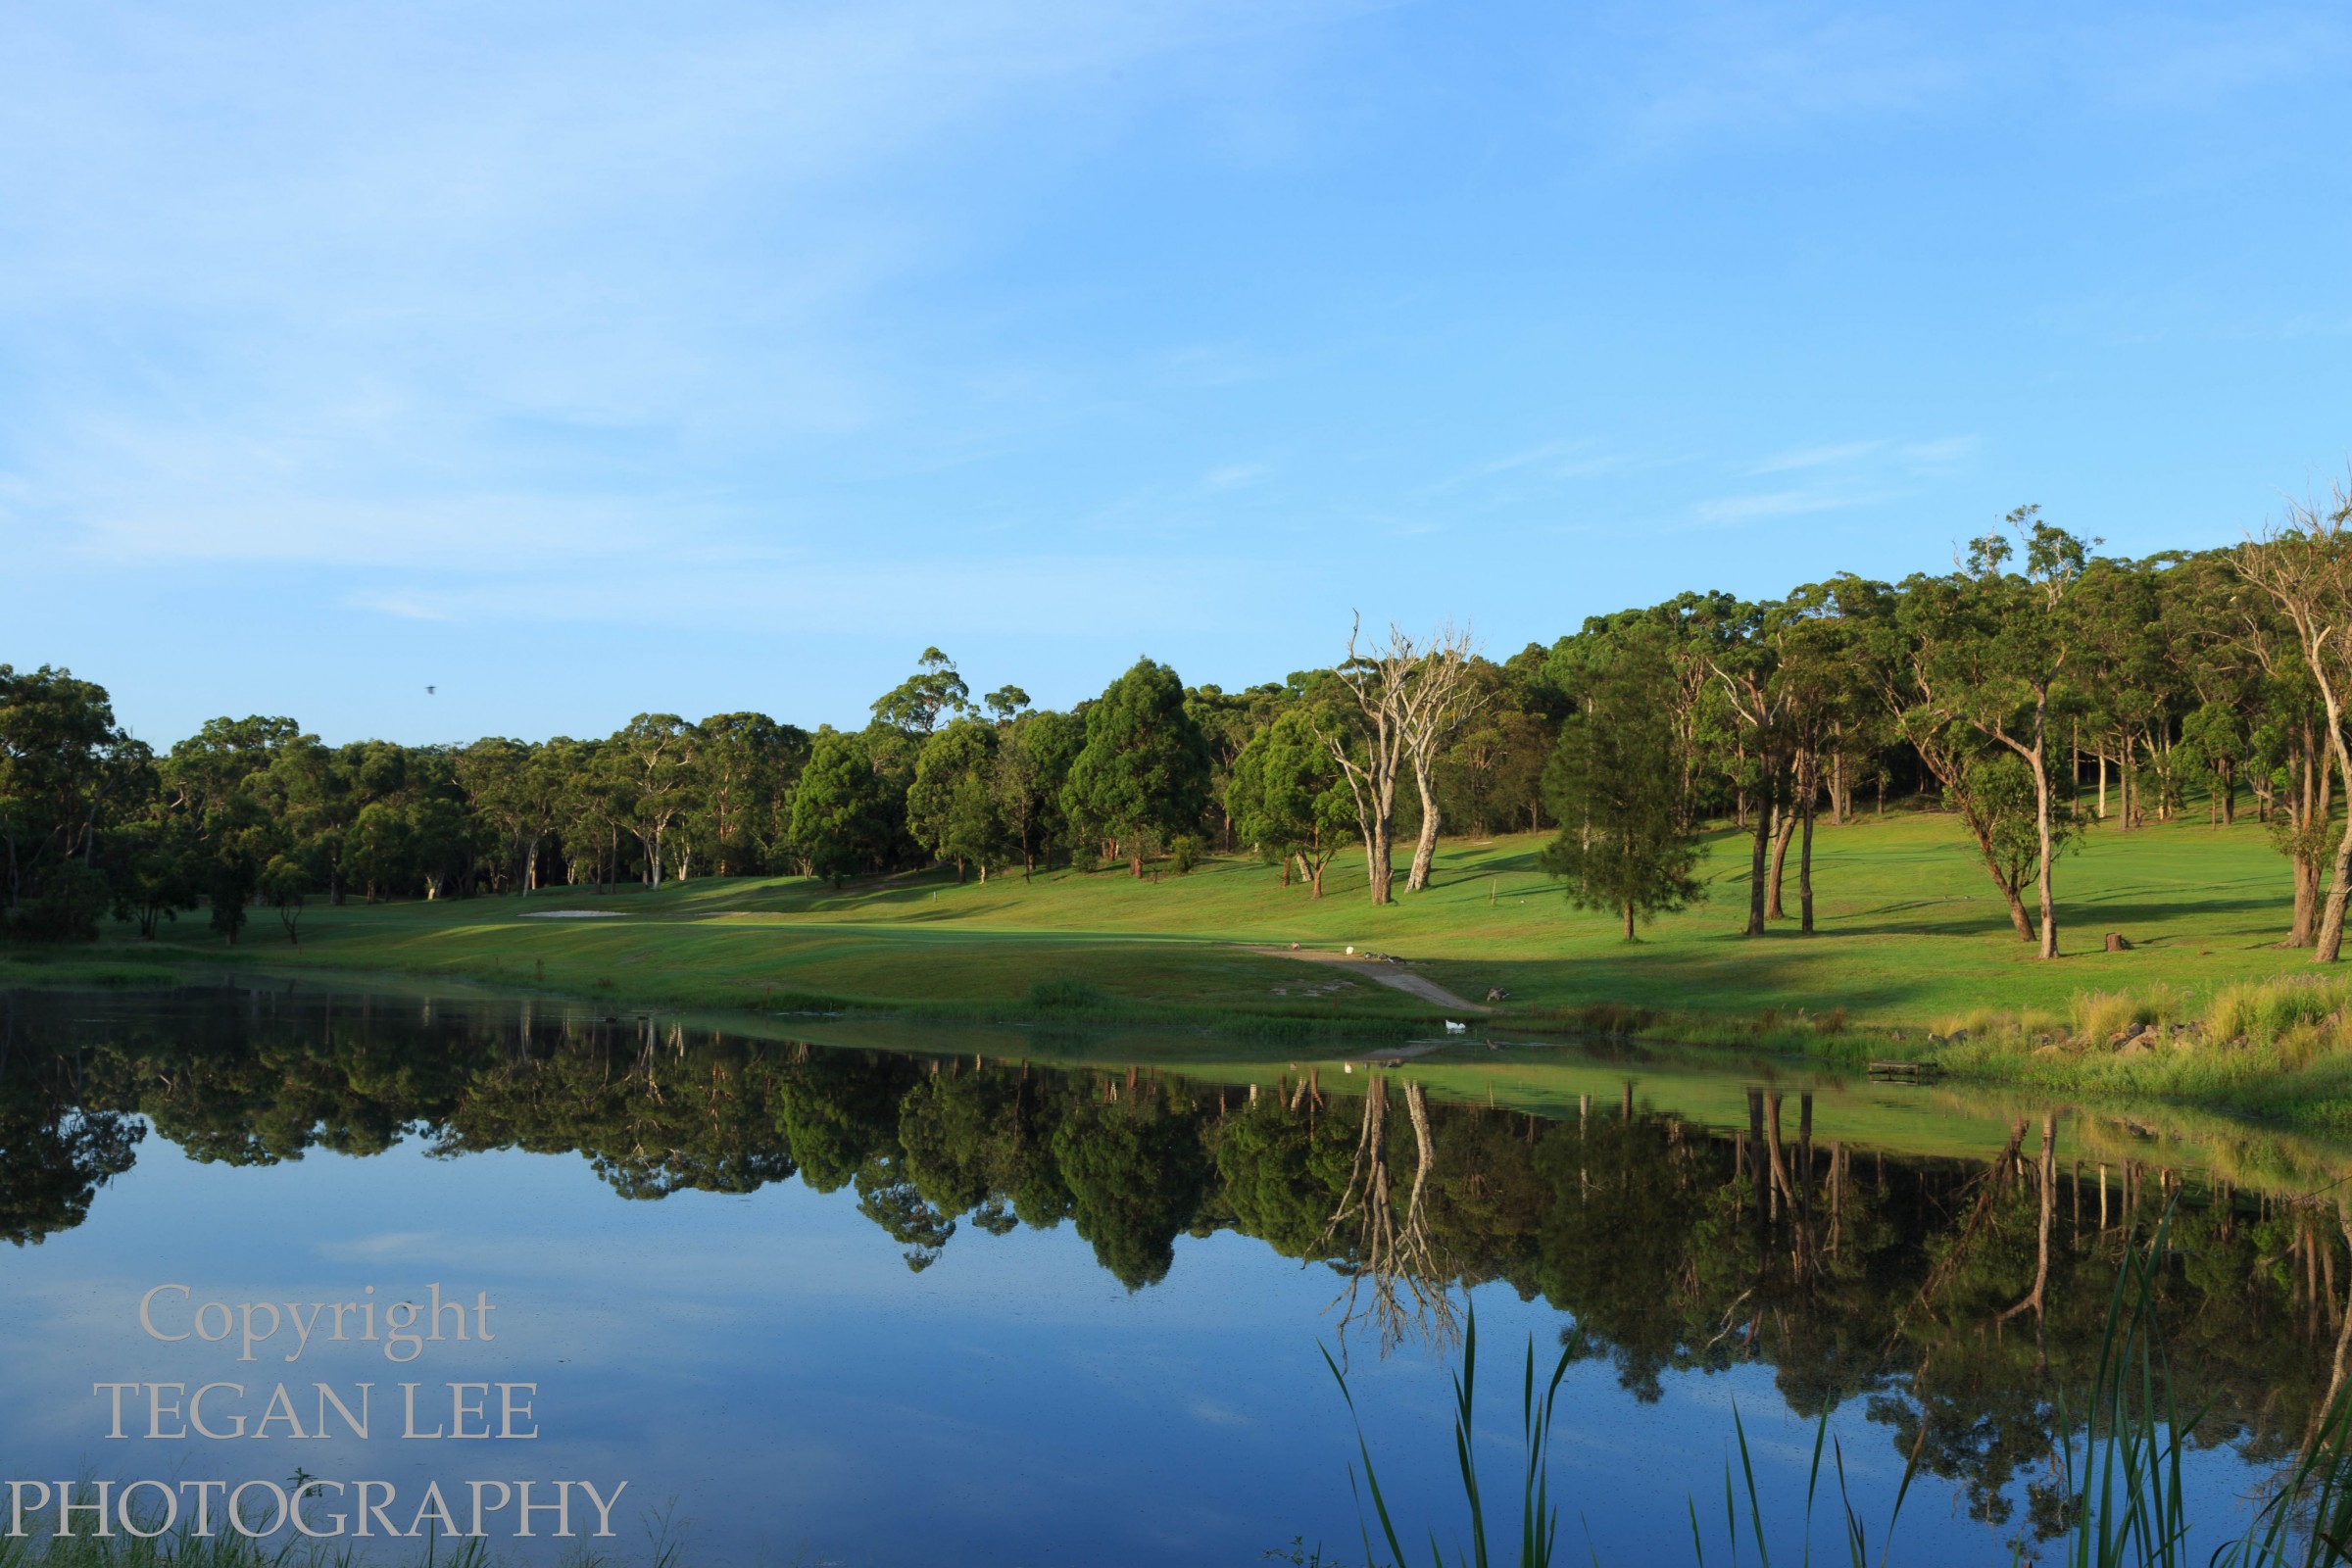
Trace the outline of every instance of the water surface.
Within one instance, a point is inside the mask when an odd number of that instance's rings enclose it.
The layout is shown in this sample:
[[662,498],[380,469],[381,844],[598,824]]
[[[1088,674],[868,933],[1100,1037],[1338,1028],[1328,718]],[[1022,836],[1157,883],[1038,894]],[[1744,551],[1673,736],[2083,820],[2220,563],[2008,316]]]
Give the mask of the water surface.
[[[2230,1526],[2328,1396],[2352,1288],[2329,1151],[2213,1122],[1871,1084],[1767,1063],[1478,1038],[1392,1064],[1195,1035],[1104,1037],[1070,1031],[913,1031],[773,1019],[758,1040],[690,1021],[468,995],[324,993],[307,986],[144,995],[11,997],[0,1008],[0,1225],[17,1245],[0,1279],[6,1478],[363,1478],[463,1499],[467,1481],[628,1483],[612,1519],[634,1548],[657,1514],[701,1562],[1255,1564],[1272,1547],[1354,1544],[1353,1433],[1318,1346],[1344,1357],[1393,1506],[1449,1539],[1461,1516],[1447,1422],[1465,1298],[1478,1310],[1491,1491],[1511,1489],[1520,1357],[1579,1349],[1563,1388],[1554,1489],[1604,1562],[1690,1561],[1690,1497],[1717,1551],[1737,1403],[1777,1538],[1794,1546],[1816,1422],[1826,1410],[1856,1509],[1876,1533],[1914,1450],[1928,1473],[1901,1521],[1899,1561],[1998,1562],[2059,1524],[2060,1391],[2082,1407],[2120,1250],[2171,1200],[2180,1204],[2164,1287],[2183,1402],[2208,1407],[2190,1473],[2204,1519]],[[140,1328],[142,1298],[161,1333],[193,1332],[197,1304],[425,1301],[493,1302],[492,1341],[376,1342],[266,1340],[159,1340]],[[284,1381],[297,1418],[241,1441],[148,1438],[147,1384],[242,1384],[248,1416]],[[531,1384],[531,1441],[404,1439],[401,1382],[419,1385],[421,1431],[445,1422],[448,1383]],[[368,1438],[314,1435],[317,1385],[373,1385]],[[113,1383],[133,1384],[123,1439],[110,1438]],[[1814,1542],[1838,1549],[1826,1494]]]

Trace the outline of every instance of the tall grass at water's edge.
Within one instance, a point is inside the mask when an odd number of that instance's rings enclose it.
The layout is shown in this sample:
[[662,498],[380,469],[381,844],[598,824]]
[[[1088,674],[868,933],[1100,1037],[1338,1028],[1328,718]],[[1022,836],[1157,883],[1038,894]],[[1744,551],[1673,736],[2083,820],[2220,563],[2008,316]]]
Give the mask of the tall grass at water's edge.
[[[2128,1249],[2113,1292],[2082,1433],[2072,1433],[2061,1398],[2057,1448],[2067,1484],[2067,1534],[2059,1544],[2066,1568],[2187,1568],[2193,1559],[2223,1568],[2339,1568],[2352,1563],[2352,1386],[2336,1390],[2297,1462],[2285,1471],[2239,1537],[2193,1557],[2181,1459],[2200,1417],[2177,1408],[2155,1314],[2157,1273],[2167,1255],[2169,1212],[2144,1249]],[[1540,1396],[1532,1336],[1522,1383],[1525,1457],[1516,1556],[1500,1551],[1472,1455],[1477,1329],[1473,1307],[1455,1379],[1454,1450],[1469,1518],[1469,1543],[1446,1550],[1429,1531],[1428,1561],[1478,1568],[1513,1561],[1521,1568],[1549,1568],[1559,1553],[1559,1511],[1547,1485],[1553,1403],[1579,1344],[1572,1333]],[[1841,1450],[1824,1411],[1817,1425],[1797,1534],[1782,1541],[1810,1564],[1814,1516],[1825,1455],[1831,1460],[1839,1503],[1838,1544],[1851,1568],[1885,1567],[1925,1443],[1915,1446],[1872,1555],[1871,1533],[1848,1495]],[[1726,1465],[1723,1495],[1725,1529],[1736,1561],[1744,1532],[1764,1568],[1770,1568],[1775,1536],[1755,1475],[1737,1403],[1732,1412],[1739,1470]],[[1355,1428],[1364,1485],[1381,1534],[1377,1544],[1357,1502],[1366,1568],[1403,1568],[1412,1560],[1386,1500],[1345,1373],[1324,1350]],[[1696,1495],[1688,1504],[1694,1563],[1706,1561]],[[1318,1550],[1312,1558],[1294,1551],[1289,1560],[1338,1565]]]

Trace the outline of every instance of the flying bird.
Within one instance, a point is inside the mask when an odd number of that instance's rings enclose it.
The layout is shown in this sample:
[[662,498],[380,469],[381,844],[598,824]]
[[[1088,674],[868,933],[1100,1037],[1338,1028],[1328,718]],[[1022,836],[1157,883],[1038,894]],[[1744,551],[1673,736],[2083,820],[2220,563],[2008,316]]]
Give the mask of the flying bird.
[[437,691],[437,687],[433,685],[428,685],[425,689],[428,696],[434,695]]

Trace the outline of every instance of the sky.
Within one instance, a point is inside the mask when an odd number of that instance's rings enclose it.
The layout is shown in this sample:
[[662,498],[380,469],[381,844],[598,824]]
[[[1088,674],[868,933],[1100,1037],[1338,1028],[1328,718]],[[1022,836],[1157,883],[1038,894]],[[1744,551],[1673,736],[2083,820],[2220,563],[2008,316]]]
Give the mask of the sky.
[[1231,689],[1336,660],[1357,612],[1371,625],[1467,623],[1493,656],[1689,588],[1766,596],[1836,571],[1935,571],[2020,503],[2122,555],[2229,544],[2342,475],[2352,448],[2352,150],[2342,108],[2352,18],[2341,6],[1366,3],[1355,0],[862,0],[854,4],[17,2],[0,28],[0,662],[64,664],[111,689],[122,720],[162,746],[217,713],[289,713],[331,742],[608,733],[643,710],[854,724],[936,644],[981,692],[1010,681],[1054,707],[1090,695],[1142,655]]

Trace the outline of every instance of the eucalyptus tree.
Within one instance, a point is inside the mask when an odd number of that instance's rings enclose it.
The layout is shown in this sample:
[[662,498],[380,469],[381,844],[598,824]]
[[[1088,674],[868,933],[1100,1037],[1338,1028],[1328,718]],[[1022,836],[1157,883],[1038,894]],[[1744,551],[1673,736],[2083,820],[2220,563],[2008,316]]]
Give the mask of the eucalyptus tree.
[[643,879],[657,889],[663,879],[665,842],[673,825],[686,813],[692,802],[692,771],[696,756],[695,735],[683,719],[673,713],[640,713],[611,739],[606,754],[623,777],[629,798],[627,825],[641,844]]
[[218,718],[206,722],[195,735],[175,744],[159,770],[168,799],[195,824],[205,892],[213,928],[233,944],[246,921],[246,909],[258,889],[262,869],[277,850],[278,829],[269,810],[261,783],[276,754],[305,738],[292,718],[256,716],[241,719]]
[[998,728],[986,721],[962,717],[930,734],[919,755],[906,800],[908,831],[936,858],[956,862],[958,884],[965,880],[968,865],[977,865],[984,884],[991,864],[1008,857],[1011,842],[1002,813],[995,776],[1000,744]]
[[992,721],[1001,727],[1010,726],[1032,707],[1032,701],[1028,693],[1019,687],[1009,683],[984,696],[982,705]]
[[1226,809],[1243,841],[1282,866],[1282,883],[1288,887],[1294,862],[1316,900],[1322,898],[1324,873],[1339,851],[1354,835],[1354,810],[1340,768],[1318,736],[1307,713],[1293,707],[1250,739],[1233,765],[1225,796]]
[[897,833],[890,793],[877,773],[866,737],[823,727],[813,738],[809,759],[794,788],[790,838],[809,875],[829,878],[838,889],[849,875],[875,868],[891,852]]
[[1849,717],[1861,709],[1863,698],[1856,659],[1859,631],[1847,622],[1833,584],[1803,586],[1765,611],[1761,634],[1777,646],[1775,681],[1781,688],[1786,734],[1789,745],[1789,795],[1776,838],[1768,913],[1779,913],[1783,858],[1792,831],[1799,834],[1799,931],[1809,935],[1816,929],[1812,868],[1817,809],[1825,780],[1823,758],[1835,752]]
[[1749,868],[1749,908],[1743,935],[1763,936],[1769,912],[1767,858],[1777,824],[1775,815],[1785,793],[1789,744],[1788,715],[1796,688],[1780,678],[1781,647],[1766,634],[1762,608],[1741,604],[1722,617],[1723,635],[1708,655],[1708,662],[1736,727],[1738,767],[1736,785],[1750,794],[1755,808]]
[[1406,881],[1407,892],[1423,891],[1429,886],[1442,817],[1440,799],[1435,787],[1436,766],[1451,739],[1488,694],[1469,674],[1475,647],[1467,627],[1457,630],[1449,624],[1440,629],[1423,648],[1411,702],[1403,713],[1404,742],[1420,807],[1418,832]]
[[1694,873],[1702,851],[1685,816],[1676,763],[1678,745],[1671,696],[1674,670],[1657,628],[1639,625],[1604,639],[1596,657],[1589,660],[1544,781],[1547,801],[1561,827],[1538,859],[1544,870],[1564,880],[1572,904],[1620,914],[1626,942],[1637,941],[1637,923],[1703,899],[1704,887]]
[[[2352,679],[2345,643],[2352,638],[2352,482],[2339,483],[2328,501],[2290,503],[2287,521],[2239,550],[2238,567],[2248,581],[2271,597],[2293,627],[2298,646],[2325,713],[2328,749],[2339,776],[2352,783],[2352,757],[2344,734],[2346,683]],[[2333,851],[2331,870],[2314,948],[2315,962],[2335,962],[2342,944],[2347,897],[2352,895],[2352,811],[2348,814]]]
[[[2034,876],[2039,854],[2020,860],[2015,797],[1999,774],[1985,770],[1990,743],[1963,714],[1949,688],[1949,662],[1943,652],[1971,612],[1971,585],[1966,577],[1916,574],[1898,587],[1850,575],[1835,579],[1833,588],[1853,636],[1854,671],[1879,717],[1915,753],[1946,805],[1958,814],[2021,942],[2034,943],[2035,933],[2021,893]],[[2029,815],[2024,837],[2038,847],[2038,833]]]
[[[970,711],[969,689],[954,662],[936,647],[927,647],[918,658],[916,672],[871,705],[872,717],[880,725],[917,739],[928,736],[944,721]],[[1005,688],[999,698],[1018,689]]]
[[1207,747],[1210,765],[1208,788],[1212,814],[1217,815],[1215,841],[1220,851],[1232,851],[1238,824],[1228,800],[1238,760],[1254,736],[1262,732],[1278,710],[1284,688],[1264,684],[1232,694],[1210,684],[1187,690],[1186,710],[1200,728]]
[[38,939],[85,939],[95,937],[97,917],[109,906],[109,887],[100,863],[101,835],[118,821],[136,817],[155,785],[151,752],[117,724],[106,690],[51,665],[21,673],[0,662],[0,856],[4,856],[0,932]]
[[809,739],[804,731],[755,711],[714,714],[693,726],[695,762],[687,827],[723,877],[752,874],[765,868],[767,845],[776,839],[779,805],[788,813],[790,795],[808,753]]
[[1001,727],[993,782],[999,814],[1023,864],[1024,881],[1032,876],[1041,858],[1049,856],[1067,828],[1060,798],[1071,767],[1084,743],[1084,725],[1072,715],[1053,710],[1022,711]]
[[[1317,734],[1344,773],[1366,851],[1370,901],[1380,906],[1393,902],[1393,843],[1396,792],[1403,770],[1410,765],[1417,786],[1423,786],[1472,692],[1463,672],[1471,649],[1467,635],[1446,627],[1429,640],[1418,639],[1393,624],[1384,642],[1358,650],[1363,638],[1360,616],[1351,629],[1345,658],[1316,685],[1313,714]],[[1424,787],[1423,842],[1433,850],[1438,812],[1434,794]],[[1413,858],[1424,886],[1428,870],[1421,845]]]
[[2055,723],[2074,695],[2068,685],[2083,667],[2086,639],[2072,598],[2089,564],[2087,543],[2042,520],[2037,507],[2017,508],[2004,520],[2026,546],[2025,570],[2014,574],[2003,569],[2015,553],[2009,539],[1996,532],[1972,542],[1960,591],[1948,599],[1949,618],[1926,628],[1935,639],[1926,656],[1951,713],[2022,760],[2032,774],[2035,793],[2037,930],[2039,956],[2047,960],[2059,956],[2053,862],[2062,844],[2051,767]]
[[1061,796],[1066,814],[1125,850],[1133,876],[1141,877],[1148,843],[1180,834],[1197,822],[1206,803],[1210,772],[1209,746],[1186,706],[1182,683],[1169,667],[1145,658],[1116,679],[1086,711],[1084,745],[1073,760]]
[[534,807],[540,805],[533,749],[516,740],[487,737],[458,749],[452,756],[452,767],[468,814],[504,849],[493,874],[493,886],[502,891],[510,875],[524,895],[531,890],[538,839],[544,828],[535,818]]

